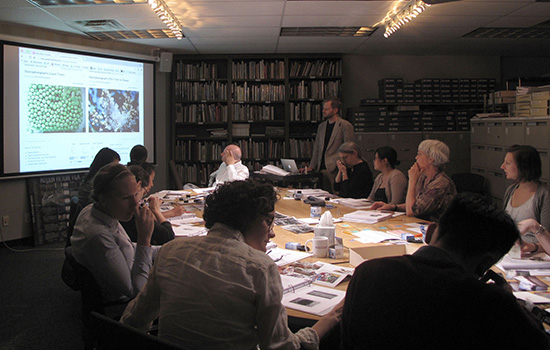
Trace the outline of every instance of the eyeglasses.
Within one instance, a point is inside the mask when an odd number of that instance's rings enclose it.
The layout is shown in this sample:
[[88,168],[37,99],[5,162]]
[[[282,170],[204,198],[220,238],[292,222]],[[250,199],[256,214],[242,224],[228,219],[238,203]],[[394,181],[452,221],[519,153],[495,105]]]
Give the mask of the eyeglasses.
[[274,225],[275,221],[274,223],[275,216],[265,215],[264,215],[267,219],[266,218],[265,222],[269,227],[270,232],[272,230],[273,230]]

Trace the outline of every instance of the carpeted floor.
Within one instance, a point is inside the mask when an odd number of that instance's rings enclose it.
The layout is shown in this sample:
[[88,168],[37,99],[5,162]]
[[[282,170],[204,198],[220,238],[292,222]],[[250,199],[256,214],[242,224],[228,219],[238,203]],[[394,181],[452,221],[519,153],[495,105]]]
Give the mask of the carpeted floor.
[[[11,247],[15,249],[26,249],[31,251],[25,252],[15,252],[8,249],[0,241],[0,319],[0,349],[84,349],[80,333],[80,293],[72,290],[63,283],[60,276],[60,272],[64,257],[63,249],[64,243],[47,244],[37,248],[22,246]],[[58,249],[54,251],[43,251],[38,249]]]

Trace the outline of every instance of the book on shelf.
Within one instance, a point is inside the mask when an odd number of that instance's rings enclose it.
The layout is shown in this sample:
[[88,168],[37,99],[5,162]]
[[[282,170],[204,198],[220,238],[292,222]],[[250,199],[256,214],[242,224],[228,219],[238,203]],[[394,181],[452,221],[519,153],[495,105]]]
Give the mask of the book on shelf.
[[330,312],[345,296],[345,291],[314,285],[310,280],[286,275],[281,275],[281,281],[283,288],[283,293],[282,304],[288,308],[316,315],[323,316]]

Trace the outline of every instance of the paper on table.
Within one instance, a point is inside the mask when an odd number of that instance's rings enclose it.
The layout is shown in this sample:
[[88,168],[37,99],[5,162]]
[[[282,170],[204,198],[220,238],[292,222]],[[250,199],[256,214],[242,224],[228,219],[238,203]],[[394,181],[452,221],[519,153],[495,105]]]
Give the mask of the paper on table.
[[354,240],[363,243],[379,243],[383,241],[396,240],[401,240],[401,239],[393,235],[386,233],[382,231],[368,230],[369,229],[357,232],[351,233],[359,238]]
[[366,223],[371,224],[377,223],[381,221],[386,220],[392,217],[392,212],[373,210],[358,210],[350,213],[344,214],[343,219],[347,221],[356,222]]
[[[304,223],[309,224],[318,224],[319,222],[319,218],[298,218],[298,220]],[[342,218],[333,218],[333,223],[343,222]]]
[[206,188],[199,188],[193,189],[194,192],[199,194],[204,193],[206,193],[214,191],[216,187],[208,187]]
[[297,261],[304,259],[311,256],[312,254],[294,250],[283,249],[276,247],[277,248],[270,249],[267,253],[274,261],[278,266],[283,266],[291,263]]
[[200,236],[206,235],[208,230],[203,226],[198,226],[187,224],[183,224],[181,225],[172,227],[174,232],[175,236],[181,237],[185,237]]
[[369,209],[373,206],[373,202],[366,199],[343,198],[337,198],[339,199],[334,199],[333,201],[340,204],[357,209]]
[[168,218],[168,220],[171,224],[176,225],[186,224],[201,223],[203,222],[203,219],[195,216],[180,216],[176,217]]
[[289,292],[283,295],[282,303],[285,307],[312,314],[323,316],[332,310],[334,306],[344,299],[346,292],[339,290],[313,285],[309,285],[297,289],[292,292]]
[[543,269],[550,269],[550,257],[545,254],[544,258],[536,260],[524,258],[525,259],[518,259],[510,257],[508,253],[495,265],[503,270],[520,270]]
[[519,299],[529,302],[534,303],[550,303],[550,299],[547,298],[530,292],[513,292],[514,296]]

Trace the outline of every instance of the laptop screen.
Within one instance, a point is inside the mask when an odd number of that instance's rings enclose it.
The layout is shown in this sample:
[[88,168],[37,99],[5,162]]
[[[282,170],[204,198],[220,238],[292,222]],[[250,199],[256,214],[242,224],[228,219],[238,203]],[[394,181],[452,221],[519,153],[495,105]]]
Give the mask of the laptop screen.
[[281,163],[284,170],[289,172],[292,173],[297,173],[299,172],[298,168],[294,159],[281,159]]

